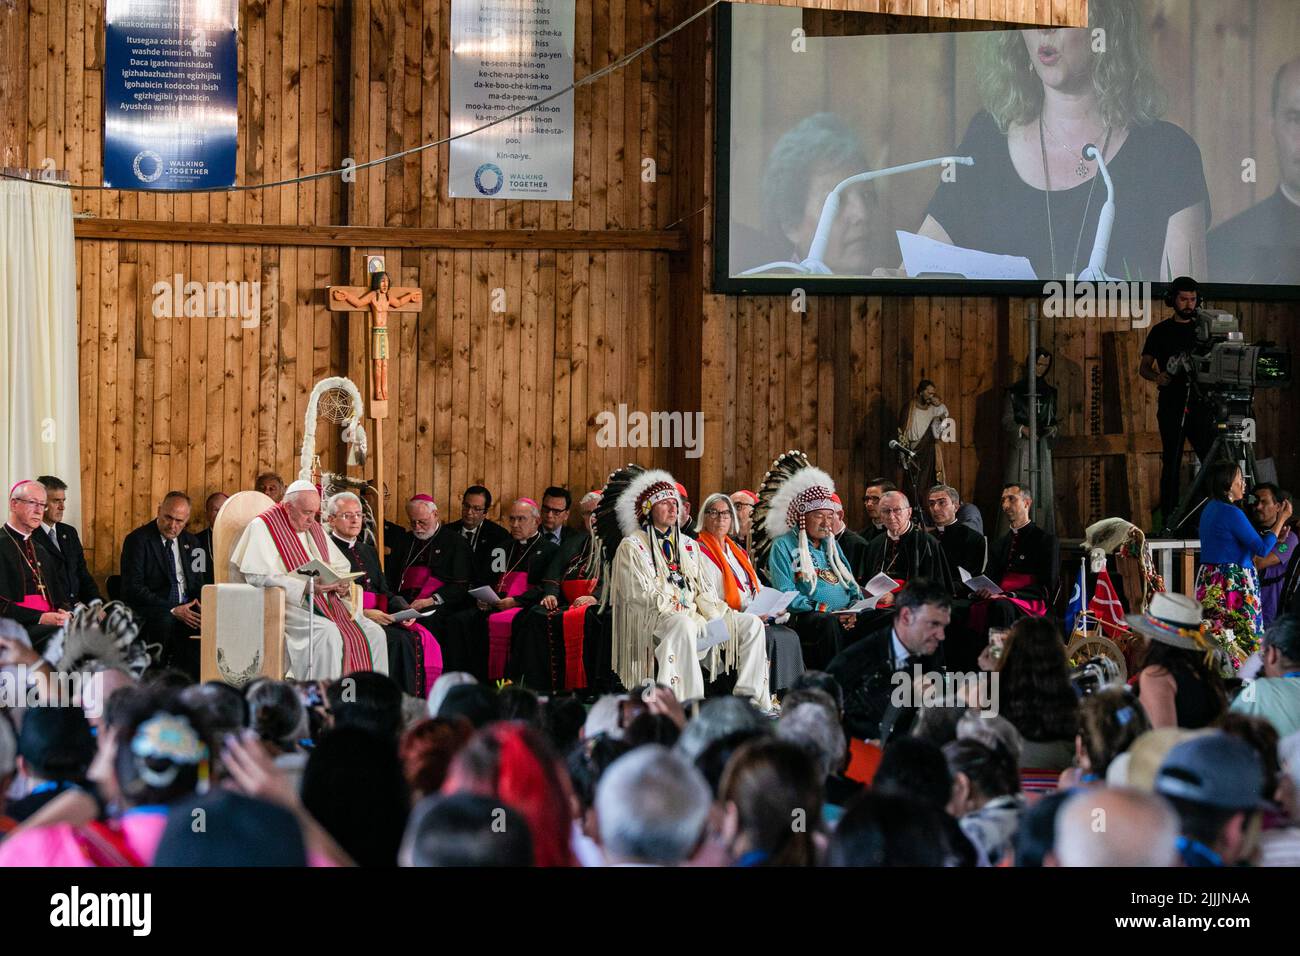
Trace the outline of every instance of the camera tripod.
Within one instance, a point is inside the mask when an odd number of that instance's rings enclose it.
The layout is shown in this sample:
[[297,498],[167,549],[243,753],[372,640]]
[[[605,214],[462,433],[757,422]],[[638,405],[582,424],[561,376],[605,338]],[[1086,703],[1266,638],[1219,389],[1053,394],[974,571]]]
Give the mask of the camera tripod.
[[1220,397],[1217,403],[1218,413],[1215,420],[1216,436],[1206,456],[1200,463],[1192,484],[1180,499],[1177,510],[1165,520],[1164,535],[1176,535],[1199,513],[1212,494],[1208,486],[1211,468],[1224,461],[1237,463],[1242,468],[1243,477],[1248,488],[1255,483],[1257,468],[1253,447],[1254,440],[1245,438],[1245,421],[1251,417],[1252,395],[1239,393]]

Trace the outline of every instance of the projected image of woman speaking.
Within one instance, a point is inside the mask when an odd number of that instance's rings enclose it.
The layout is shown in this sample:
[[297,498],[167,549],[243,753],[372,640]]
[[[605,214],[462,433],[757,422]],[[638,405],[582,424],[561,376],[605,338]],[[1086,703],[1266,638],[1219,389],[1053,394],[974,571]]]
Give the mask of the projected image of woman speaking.
[[980,39],[977,82],[984,110],[975,115],[955,153],[975,157],[975,166],[958,168],[954,181],[939,184],[919,232],[936,240],[986,252],[1027,257],[1039,278],[1078,276],[1088,264],[1106,191],[1095,162],[1083,157],[1087,143],[1100,149],[1115,184],[1115,215],[1105,272],[1116,279],[1166,281],[1178,274],[1201,274],[1205,266],[1205,237],[1211,209],[1199,147],[1183,129],[1162,120],[1166,99],[1151,67],[1139,8],[1130,0],[1090,0],[1091,29],[1046,29],[992,34]]

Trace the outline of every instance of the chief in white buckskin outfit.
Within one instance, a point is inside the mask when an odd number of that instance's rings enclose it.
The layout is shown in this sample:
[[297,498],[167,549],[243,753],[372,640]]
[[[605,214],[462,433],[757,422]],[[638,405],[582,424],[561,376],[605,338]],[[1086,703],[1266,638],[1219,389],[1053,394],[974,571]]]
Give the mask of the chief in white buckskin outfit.
[[[705,697],[704,666],[714,677],[725,671],[737,671],[734,694],[749,700],[764,713],[772,709],[768,686],[769,673],[763,624],[757,617],[732,610],[704,577],[698,543],[679,532],[678,521],[680,502],[673,477],[662,470],[645,471],[633,466],[615,473],[603,493],[597,524],[608,559],[610,545],[617,539],[607,598],[613,613],[614,669],[627,687],[633,688],[658,671],[657,682],[669,686],[681,702]],[[728,639],[700,651],[701,641],[707,638],[707,622],[720,618],[725,622]]]

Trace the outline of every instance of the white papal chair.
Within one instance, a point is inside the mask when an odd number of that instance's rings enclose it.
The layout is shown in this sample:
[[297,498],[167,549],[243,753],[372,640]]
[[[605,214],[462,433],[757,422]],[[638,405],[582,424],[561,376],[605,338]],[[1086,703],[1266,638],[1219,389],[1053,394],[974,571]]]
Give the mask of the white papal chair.
[[203,587],[201,623],[201,677],[203,681],[219,680],[239,688],[259,676],[282,680],[286,667],[285,642],[285,594],[282,588],[259,588],[245,583],[237,568],[231,565],[230,556],[248,524],[258,515],[275,505],[271,498],[257,491],[240,491],[226,500],[214,521],[213,542],[214,584]]

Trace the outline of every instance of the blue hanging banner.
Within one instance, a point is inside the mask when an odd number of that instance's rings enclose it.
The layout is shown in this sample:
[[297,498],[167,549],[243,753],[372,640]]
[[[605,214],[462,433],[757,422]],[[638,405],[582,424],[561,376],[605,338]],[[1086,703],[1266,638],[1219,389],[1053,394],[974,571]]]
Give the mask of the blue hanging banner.
[[108,0],[105,13],[104,186],[122,189],[176,191],[229,187],[235,183],[238,124],[237,34],[238,0]]

